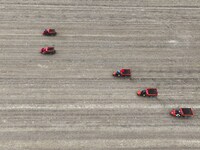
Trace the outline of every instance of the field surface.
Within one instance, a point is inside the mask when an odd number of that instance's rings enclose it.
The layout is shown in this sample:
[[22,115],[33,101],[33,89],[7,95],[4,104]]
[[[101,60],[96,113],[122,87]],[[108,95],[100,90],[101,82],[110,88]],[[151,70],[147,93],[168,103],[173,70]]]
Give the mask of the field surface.
[[[0,126],[0,150],[150,150],[191,150],[200,150],[200,14],[200,0],[194,0],[37,0],[0,0]],[[169,115],[170,109],[179,107],[192,107],[195,114],[194,118],[184,119],[175,118]],[[156,98],[143,98],[136,95],[137,90],[148,87],[157,87],[160,95]],[[121,79],[112,77],[112,72],[123,67],[132,69],[132,79]],[[57,51],[56,55],[46,56],[40,54],[39,50],[46,46],[54,46]],[[41,34],[45,28],[55,28],[58,33],[56,37],[45,37]]]

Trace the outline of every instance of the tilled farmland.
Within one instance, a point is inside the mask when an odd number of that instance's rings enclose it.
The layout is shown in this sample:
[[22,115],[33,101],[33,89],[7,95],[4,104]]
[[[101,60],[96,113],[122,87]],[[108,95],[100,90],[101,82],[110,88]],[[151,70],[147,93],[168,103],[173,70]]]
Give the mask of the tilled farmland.
[[[200,150],[200,25],[200,1],[196,0],[87,0],[40,0],[36,1],[26,0],[0,0],[0,126],[0,150],[118,150],[190,150]],[[188,107],[193,108],[194,116],[190,118],[176,118],[169,114],[172,108]],[[157,98],[140,97],[135,93],[140,89],[144,89],[150,87],[158,88],[158,94]],[[113,77],[111,73],[121,68],[130,68],[132,72],[132,78],[121,78]],[[40,55],[40,49],[47,46],[55,46],[56,55]],[[55,28],[58,34],[53,37],[46,37],[41,34],[47,28]]]

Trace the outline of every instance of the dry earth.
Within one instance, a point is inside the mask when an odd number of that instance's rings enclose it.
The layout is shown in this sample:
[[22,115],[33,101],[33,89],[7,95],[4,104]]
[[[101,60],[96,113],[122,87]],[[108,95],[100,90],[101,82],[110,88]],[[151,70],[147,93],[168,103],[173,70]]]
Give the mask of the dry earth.
[[[118,150],[177,150],[200,149],[200,41],[200,0],[58,0],[0,0],[0,126],[0,150],[7,150]],[[194,107],[195,117],[188,119],[179,119],[169,116],[170,109],[179,107]],[[144,98],[136,96],[136,91],[146,87],[157,87],[159,92],[158,98]],[[118,79],[111,76],[112,72],[123,67],[132,69],[132,79]],[[39,53],[40,48],[46,46],[55,46],[57,54],[50,56],[44,56]],[[55,37],[44,37],[40,34],[47,27],[55,28],[59,34]]]

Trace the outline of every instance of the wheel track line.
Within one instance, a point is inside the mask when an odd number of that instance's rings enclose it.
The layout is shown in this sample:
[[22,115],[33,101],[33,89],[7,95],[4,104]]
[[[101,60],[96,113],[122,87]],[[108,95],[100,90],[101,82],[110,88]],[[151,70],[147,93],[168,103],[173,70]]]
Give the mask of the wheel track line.
[[148,109],[165,109],[183,107],[191,107],[195,109],[200,109],[200,105],[194,104],[149,104],[143,105],[145,104],[61,104],[63,105],[57,104],[34,104],[36,105],[30,104],[18,104],[20,105],[14,104],[5,104],[0,106],[0,110],[57,110],[76,109],[141,109],[139,108]]

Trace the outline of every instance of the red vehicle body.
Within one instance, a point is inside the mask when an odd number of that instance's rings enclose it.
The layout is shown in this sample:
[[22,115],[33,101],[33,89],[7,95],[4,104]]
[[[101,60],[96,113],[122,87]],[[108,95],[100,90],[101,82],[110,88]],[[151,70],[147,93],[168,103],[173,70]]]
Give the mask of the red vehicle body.
[[172,116],[177,117],[190,117],[194,115],[193,110],[190,108],[181,108],[179,109],[172,109],[170,113]]
[[137,95],[140,96],[146,97],[146,96],[150,97],[154,97],[158,95],[158,92],[156,88],[148,88],[144,90],[138,90]]
[[113,71],[113,76],[118,77],[116,76],[121,77],[130,77],[131,75],[131,70],[130,69],[126,69],[122,68],[123,69],[118,70],[114,72]]
[[43,35],[48,36],[55,36],[57,34],[55,30],[56,29],[45,29],[43,33]]
[[54,48],[55,47],[45,47],[41,49],[40,52],[42,54],[55,54],[56,52]]

